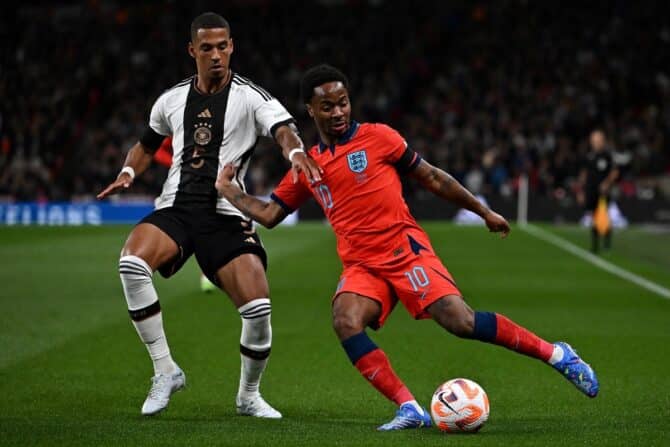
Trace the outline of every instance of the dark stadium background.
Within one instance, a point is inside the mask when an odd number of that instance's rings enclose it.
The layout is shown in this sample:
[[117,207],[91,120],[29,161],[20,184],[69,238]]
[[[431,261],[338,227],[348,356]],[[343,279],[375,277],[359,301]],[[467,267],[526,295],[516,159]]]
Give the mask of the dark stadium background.
[[[0,405],[0,446],[373,446],[666,446],[670,445],[670,90],[670,9],[663,1],[385,1],[381,0],[249,1],[5,1],[0,6]],[[333,231],[319,220],[258,230],[269,256],[268,272],[272,301],[273,346],[261,393],[285,415],[279,422],[238,417],[234,400],[239,378],[240,317],[223,292],[205,293],[200,289],[200,270],[194,259],[170,280],[154,275],[171,350],[188,377],[188,389],[174,396],[166,413],[146,419],[139,412],[150,385],[151,363],[130,322],[118,273],[119,251],[137,219],[106,226],[102,208],[116,208],[114,202],[95,202],[95,194],[116,177],[126,153],[146,125],[150,106],[162,91],[195,71],[186,49],[192,17],[211,9],[229,19],[235,41],[233,68],[270,90],[297,117],[306,143],[314,143],[316,137],[298,96],[298,78],[308,66],[327,61],[349,73],[357,120],[384,121],[400,130],[416,150],[487,199],[500,212],[514,221],[520,177],[530,179],[529,225],[514,225],[511,236],[503,240],[479,226],[459,226],[446,221],[455,211],[407,182],[407,199],[434,246],[473,309],[501,312],[550,341],[567,340],[596,370],[602,387],[597,399],[587,399],[550,368],[497,347],[451,337],[430,321],[416,322],[398,305],[382,331],[368,331],[423,406],[440,384],[454,377],[472,378],[485,388],[491,403],[491,417],[478,435],[449,437],[435,429],[380,434],[374,428],[390,419],[396,409],[353,369],[332,330],[331,301],[341,270]],[[590,232],[575,224],[584,211],[576,202],[576,176],[587,149],[587,134],[598,125],[606,130],[622,174],[613,195],[632,226],[614,233],[612,248],[597,255],[587,252]],[[272,144],[260,145],[248,183],[259,194],[267,192],[287,167]],[[116,200],[149,209],[167,171],[157,164]],[[314,203],[301,211],[301,218],[319,217]]]
[[[633,221],[670,221],[670,140],[670,25],[664,2],[597,1],[577,4],[531,1],[427,1],[399,2],[379,0],[169,2],[91,1],[79,2],[55,1],[10,2],[1,9],[2,68],[0,74],[0,198],[4,202],[89,201],[118,173],[126,152],[145,126],[151,104],[162,91],[195,71],[186,49],[190,20],[202,11],[213,10],[230,20],[235,43],[232,67],[274,93],[298,119],[305,143],[314,144],[316,136],[299,100],[298,81],[305,68],[325,61],[343,69],[350,76],[356,120],[385,122],[399,129],[415,149],[511,216],[514,212],[519,175],[527,173],[531,190],[529,218],[576,221],[582,210],[575,202],[576,177],[586,150],[588,133],[597,126],[606,130],[622,174],[614,195],[625,215]],[[271,144],[260,145],[247,182],[258,194],[267,193],[287,167]],[[445,217],[454,211],[434,204],[407,183],[407,196],[419,217]],[[166,169],[156,166],[139,179],[131,193],[152,198],[159,190]]]

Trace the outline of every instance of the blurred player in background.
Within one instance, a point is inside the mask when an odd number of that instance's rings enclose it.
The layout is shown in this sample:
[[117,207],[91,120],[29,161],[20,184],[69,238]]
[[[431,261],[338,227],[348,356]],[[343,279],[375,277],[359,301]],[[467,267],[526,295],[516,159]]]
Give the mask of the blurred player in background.
[[142,414],[151,415],[166,409],[172,393],[185,386],[185,374],[172,358],[163,327],[161,309],[151,276],[157,269],[165,278],[175,274],[193,253],[208,278],[228,294],[240,314],[242,325],[240,344],[241,374],[236,402],[238,414],[280,419],[281,414],[269,405],[259,394],[259,383],[270,353],[271,343],[271,307],[265,270],[266,254],[252,225],[239,211],[224,199],[218,198],[214,184],[221,165],[233,163],[240,167],[235,183],[244,189],[242,181],[258,136],[273,137],[291,162],[294,175],[302,173],[312,180],[319,180],[319,167],[304,154],[303,144],[296,131],[293,118],[280,103],[262,88],[231,70],[229,65],[234,46],[229,23],[218,14],[206,13],[195,18],[191,25],[191,39],[187,50],[196,62],[197,74],[168,89],[154,103],[145,133],[129,151],[122,169],[116,180],[98,195],[99,200],[129,188],[135,177],[146,170],[166,136],[171,136],[174,153],[171,166],[155,211],[143,219],[131,232],[121,252],[119,271],[131,319],[153,362],[154,374],[150,391],[142,407]]
[[613,161],[612,153],[607,149],[607,143],[605,133],[600,129],[594,129],[589,136],[589,143],[591,151],[587,154],[583,169],[581,170],[579,180],[582,192],[579,199],[585,206],[587,212],[591,213],[592,218],[591,239],[591,250],[596,254],[600,249],[600,239],[603,238],[603,248],[608,250],[611,246],[612,232],[612,226],[609,221],[608,210],[611,190],[619,175],[619,171]]
[[359,123],[352,120],[347,78],[338,70],[325,64],[308,70],[301,83],[301,90],[307,109],[318,130],[321,141],[308,152],[324,170],[322,182],[312,182],[303,176],[295,184],[289,172],[276,188],[269,203],[245,194],[235,183],[233,166],[226,165],[217,180],[217,191],[247,215],[267,227],[272,227],[312,196],[319,202],[337,237],[337,248],[344,268],[332,302],[333,326],[349,358],[362,375],[380,392],[400,407],[394,419],[378,428],[383,431],[415,428],[432,425],[429,413],[419,405],[410,391],[395,373],[386,355],[365,333],[366,327],[380,329],[399,299],[415,319],[431,318],[448,331],[458,336],[493,343],[538,359],[551,365],[588,396],[595,397],[600,389],[595,373],[568,344],[562,342],[551,344],[500,314],[489,312],[475,312],[465,302],[451,275],[434,252],[427,235],[411,215],[402,195],[400,175],[408,175],[439,197],[478,214],[490,231],[506,236],[511,231],[507,221],[480,202],[447,173],[429,164],[410,148],[398,132],[383,124]]

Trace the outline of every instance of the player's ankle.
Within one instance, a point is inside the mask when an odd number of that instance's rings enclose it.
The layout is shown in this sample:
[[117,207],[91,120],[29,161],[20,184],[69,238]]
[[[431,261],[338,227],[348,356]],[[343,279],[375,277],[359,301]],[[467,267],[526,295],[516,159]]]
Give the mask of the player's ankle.
[[176,364],[170,355],[157,359],[153,359],[154,368],[154,372],[156,375],[163,374],[170,374],[174,373],[177,369],[177,365]]
[[237,394],[237,399],[240,400],[252,400],[260,396],[260,392],[258,390],[254,391],[243,390],[239,390]]
[[554,365],[562,360],[564,356],[564,351],[560,345],[554,344],[554,349],[551,356],[547,361],[550,365]]
[[416,410],[418,414],[422,416],[424,415],[424,411],[422,407],[420,406],[416,400],[412,400],[401,403],[401,407],[405,405],[410,405]]

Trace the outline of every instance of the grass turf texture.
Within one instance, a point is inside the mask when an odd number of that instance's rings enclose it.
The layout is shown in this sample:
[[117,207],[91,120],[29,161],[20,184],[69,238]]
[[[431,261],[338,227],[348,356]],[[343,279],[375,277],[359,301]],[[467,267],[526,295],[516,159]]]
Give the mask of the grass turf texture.
[[[0,233],[0,305],[0,445],[320,445],[420,446],[455,445],[667,445],[670,440],[670,360],[670,301],[615,277],[518,229],[504,242],[480,228],[464,228],[433,222],[425,224],[435,247],[474,309],[499,311],[552,341],[567,340],[598,370],[602,395],[589,400],[548,366],[498,347],[452,337],[429,321],[413,322],[399,305],[381,332],[369,334],[388,354],[396,370],[423,405],[428,405],[434,388],[451,377],[466,377],[478,381],[490,395],[492,417],[478,435],[445,436],[436,429],[391,433],[376,433],[376,426],[392,418],[395,408],[368,385],[349,363],[330,326],[330,299],[340,272],[332,235],[325,225],[309,224],[261,232],[270,257],[269,275],[273,302],[274,349],[262,386],[263,395],[285,415],[282,421],[269,421],[235,416],[234,401],[239,375],[239,317],[225,295],[200,293],[197,266],[191,261],[174,279],[156,280],[173,355],[187,373],[187,390],[175,394],[166,413],[148,419],[139,415],[152,372],[148,356],[129,322],[117,272],[117,258],[130,227],[68,228],[1,228]],[[614,249],[605,255],[608,260],[670,288],[669,236],[632,229],[615,235]],[[548,229],[587,248],[586,229]]]

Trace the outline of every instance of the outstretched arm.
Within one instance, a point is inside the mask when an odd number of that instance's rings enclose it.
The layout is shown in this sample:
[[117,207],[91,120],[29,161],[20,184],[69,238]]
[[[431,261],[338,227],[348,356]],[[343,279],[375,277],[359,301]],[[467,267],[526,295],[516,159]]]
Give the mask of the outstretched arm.
[[219,194],[224,197],[234,206],[250,218],[256,221],[267,228],[272,228],[284,219],[287,215],[283,208],[274,201],[266,202],[257,198],[247,194],[236,185],[232,181],[235,172],[232,165],[226,165],[220,172],[215,183],[215,186]]
[[469,210],[477,214],[483,218],[490,231],[495,232],[500,232],[503,237],[507,236],[511,230],[507,221],[500,215],[496,213],[483,204],[456,180],[451,175],[423,160],[419,164],[409,175],[418,180],[423,187],[438,196],[461,207]]
[[151,163],[154,151],[147,148],[139,141],[130,149],[126,157],[122,170],[114,181],[110,184],[101,192],[96,196],[99,200],[116,193],[123,189],[129,188],[133,181],[135,176],[139,175],[147,169]]

